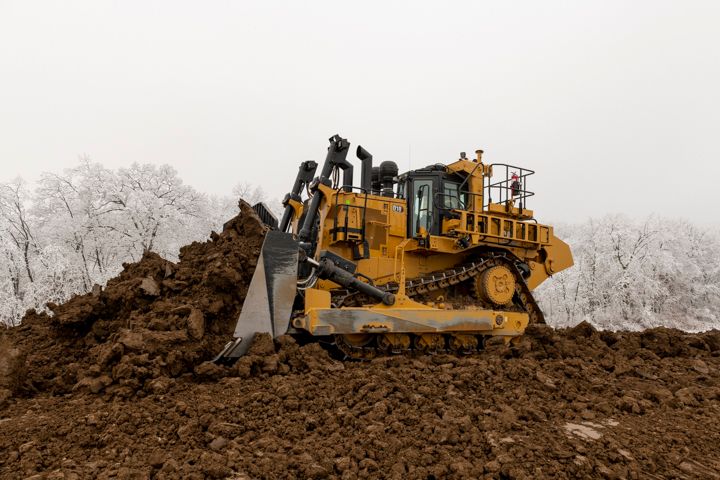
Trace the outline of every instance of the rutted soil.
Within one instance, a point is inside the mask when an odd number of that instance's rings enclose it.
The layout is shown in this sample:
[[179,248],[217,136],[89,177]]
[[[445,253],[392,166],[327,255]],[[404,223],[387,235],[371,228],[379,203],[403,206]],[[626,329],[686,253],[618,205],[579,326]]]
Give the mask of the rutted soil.
[[184,247],[177,265],[148,254],[101,290],[53,307],[54,317],[29,313],[21,326],[0,336],[0,478],[120,478],[399,478],[720,478],[720,331],[692,334],[658,328],[638,333],[597,332],[587,323],[558,332],[547,326],[533,326],[515,349],[493,341],[482,354],[463,357],[449,355],[380,358],[369,362],[334,361],[318,344],[300,346],[290,337],[256,339],[248,355],[232,367],[219,367],[207,362],[230,337],[265,232],[250,209],[241,204],[241,213],[209,241]]

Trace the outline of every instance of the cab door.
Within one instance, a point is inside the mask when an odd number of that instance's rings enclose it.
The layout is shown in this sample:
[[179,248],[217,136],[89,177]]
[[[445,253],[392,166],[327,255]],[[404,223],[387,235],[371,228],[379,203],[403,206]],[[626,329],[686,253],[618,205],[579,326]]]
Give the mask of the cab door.
[[434,200],[435,184],[433,177],[421,177],[412,179],[411,187],[408,198],[410,205],[409,237],[419,237],[422,229],[431,234],[437,234],[438,226],[436,225]]

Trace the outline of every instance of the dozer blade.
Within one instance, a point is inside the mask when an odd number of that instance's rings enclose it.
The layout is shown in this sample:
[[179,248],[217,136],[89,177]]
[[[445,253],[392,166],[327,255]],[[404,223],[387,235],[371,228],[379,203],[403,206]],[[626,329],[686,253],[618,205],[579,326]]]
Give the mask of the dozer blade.
[[234,332],[235,340],[227,344],[221,353],[213,360],[217,363],[231,364],[246,352],[253,338],[255,333],[269,333],[274,337],[284,334],[288,330],[291,312],[297,289],[298,253],[298,245],[291,234],[278,231],[269,231],[264,241],[259,259],[252,279]]

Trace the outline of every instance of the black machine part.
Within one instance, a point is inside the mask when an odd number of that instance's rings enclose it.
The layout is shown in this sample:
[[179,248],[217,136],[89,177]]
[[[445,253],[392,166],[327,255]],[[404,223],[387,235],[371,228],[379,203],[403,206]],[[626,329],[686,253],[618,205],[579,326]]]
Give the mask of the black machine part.
[[383,161],[379,167],[379,179],[382,186],[382,196],[390,197],[394,197],[393,188],[399,171],[396,163],[391,161]]
[[363,193],[371,193],[372,185],[372,168],[373,156],[361,146],[357,147],[356,155],[362,164],[361,169],[361,188]]
[[389,306],[395,304],[395,295],[360,280],[351,272],[341,266],[336,265],[331,256],[324,256],[318,262],[310,258],[304,260],[314,266],[317,270],[317,274],[320,279],[329,280],[349,289],[355,290],[374,298]]
[[315,174],[318,165],[315,161],[309,160],[301,163],[291,192],[286,195],[282,203],[285,209],[278,229],[283,232],[287,231],[292,220],[293,213],[293,209],[289,202],[291,199],[302,203],[301,195],[302,189],[311,182]]
[[374,195],[380,195],[382,186],[380,179],[380,166],[373,166],[371,169],[371,193]]
[[252,207],[263,223],[269,227],[273,230],[278,230],[278,220],[272,212],[265,203],[259,202]]
[[[322,191],[317,187],[321,183],[326,185],[331,183],[331,174],[335,168],[340,168],[346,172],[353,167],[346,159],[349,148],[349,142],[338,135],[329,138],[330,143],[320,176],[312,182],[311,187],[314,193],[306,213],[304,222],[298,236],[302,247],[305,248],[309,256],[313,256],[314,252],[309,251],[308,245],[311,239],[312,230],[316,219],[323,196]],[[346,174],[344,179],[345,185],[352,185],[352,173],[348,179]]]
[[322,250],[319,255],[320,259],[328,259],[332,261],[335,265],[352,274],[355,274],[357,267],[357,265],[351,261],[346,259],[339,255],[327,250]]

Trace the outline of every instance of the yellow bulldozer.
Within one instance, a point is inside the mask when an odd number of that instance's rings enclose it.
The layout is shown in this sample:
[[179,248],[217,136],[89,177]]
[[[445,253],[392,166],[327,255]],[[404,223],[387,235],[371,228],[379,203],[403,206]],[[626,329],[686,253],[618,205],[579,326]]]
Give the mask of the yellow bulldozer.
[[529,323],[544,323],[544,317],[531,292],[548,277],[573,265],[569,246],[553,234],[553,227],[538,223],[526,203],[535,194],[528,190],[528,178],[535,172],[518,166],[484,163],[481,149],[472,160],[462,153],[456,162],[434,165],[400,174],[395,162],[385,161],[374,167],[372,155],[360,145],[355,152],[360,162],[360,186],[353,185],[353,166],[347,159],[350,143],[336,134],[331,139],[319,176],[315,176],[318,165],[313,161],[302,162],[291,192],[283,199],[284,213],[279,222],[261,203],[254,209],[270,227],[235,330],[235,340],[228,343],[215,361],[229,364],[244,354],[256,331],[321,341],[346,357],[364,359],[380,354],[449,352],[469,353],[482,349],[488,336],[501,336],[509,341],[522,335]]

